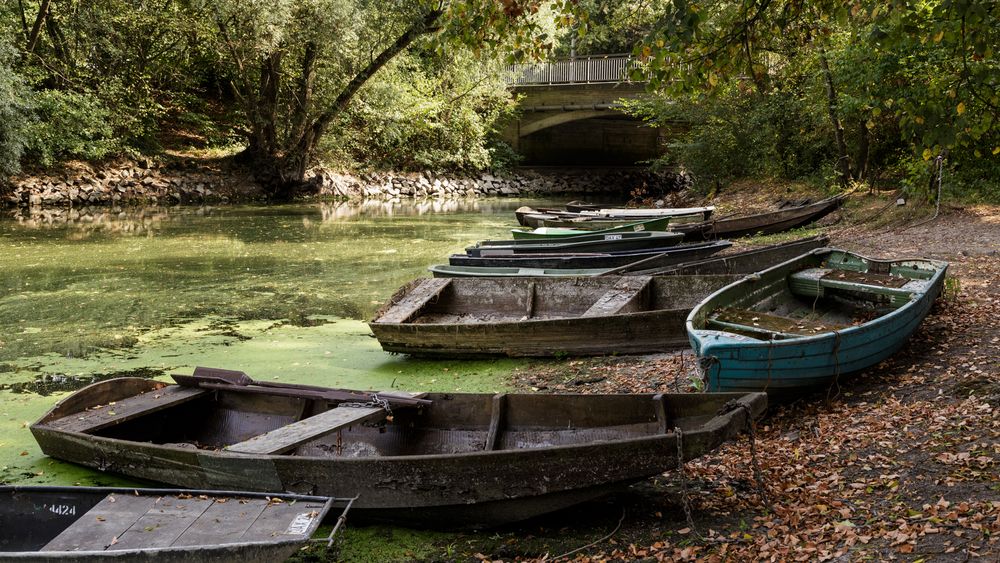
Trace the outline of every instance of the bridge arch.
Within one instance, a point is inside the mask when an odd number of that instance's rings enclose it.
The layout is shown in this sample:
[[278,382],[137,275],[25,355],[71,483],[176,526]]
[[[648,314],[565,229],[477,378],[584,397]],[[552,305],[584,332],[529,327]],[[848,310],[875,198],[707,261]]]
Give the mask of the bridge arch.
[[521,112],[519,119],[508,126],[503,135],[505,139],[523,158],[526,165],[632,165],[662,155],[663,145],[660,131],[622,112],[622,100],[646,96],[645,83],[629,81],[629,74],[636,64],[629,55],[592,55],[510,67],[507,80],[513,95],[517,97]]
[[554,113],[547,112],[533,120],[528,116],[522,117],[518,133],[519,137],[525,137],[538,131],[570,122],[609,115],[609,109],[592,109],[590,110],[577,110]]

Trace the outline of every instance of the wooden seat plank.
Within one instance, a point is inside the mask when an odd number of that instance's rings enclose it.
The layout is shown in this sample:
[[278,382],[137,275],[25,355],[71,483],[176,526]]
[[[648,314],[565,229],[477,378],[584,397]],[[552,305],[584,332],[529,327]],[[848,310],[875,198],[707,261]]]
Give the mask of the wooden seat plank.
[[791,279],[797,282],[810,284],[817,288],[844,289],[858,291],[867,291],[892,296],[913,294],[913,286],[921,286],[926,284],[926,280],[917,280],[896,276],[890,276],[882,274],[874,274],[837,270],[829,268],[810,268],[790,274]]
[[69,415],[46,423],[51,428],[72,432],[92,432],[196,399],[212,392],[204,389],[175,386],[169,386],[155,391],[151,391],[112,403]]
[[243,535],[241,541],[247,542],[260,541],[270,541],[277,537],[285,535],[297,537],[304,536],[312,519],[319,518],[325,504],[318,502],[299,502],[294,503],[282,502],[271,502]]
[[143,515],[129,527],[107,551],[114,551],[145,548],[159,548],[168,547],[174,543],[180,535],[199,519],[214,502],[212,498],[180,498],[174,495],[168,495],[161,498]]
[[218,499],[189,527],[173,542],[172,547],[220,544],[242,541],[242,537],[267,507],[270,501],[260,498],[247,499],[231,498],[222,502]]
[[580,316],[585,317],[591,317],[608,315],[620,312],[627,306],[635,302],[640,296],[643,290],[649,285],[651,278],[647,276],[626,276],[617,281],[614,286],[603,295],[586,311]]
[[110,494],[100,502],[74,522],[39,550],[44,552],[61,551],[103,551],[111,547],[112,543],[118,540],[129,528],[155,505],[158,498],[151,496],[137,496],[125,494]]
[[414,316],[425,306],[433,300],[439,297],[444,290],[450,285],[452,279],[444,278],[429,278],[422,281],[391,307],[376,321],[382,323],[405,323]]
[[306,442],[334,432],[354,424],[385,417],[387,413],[380,407],[345,407],[341,406],[289,424],[239,443],[228,446],[225,450],[238,453],[266,455],[277,455],[293,449]]

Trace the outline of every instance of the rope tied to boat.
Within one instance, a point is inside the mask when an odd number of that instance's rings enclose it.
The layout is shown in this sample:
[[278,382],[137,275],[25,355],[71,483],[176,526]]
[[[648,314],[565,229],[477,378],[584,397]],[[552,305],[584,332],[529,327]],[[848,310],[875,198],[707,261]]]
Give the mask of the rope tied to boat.
[[699,357],[697,366],[702,379],[704,390],[707,390],[708,386],[709,376],[710,371],[714,365],[718,365],[722,362],[715,356],[712,356],[703,356]]

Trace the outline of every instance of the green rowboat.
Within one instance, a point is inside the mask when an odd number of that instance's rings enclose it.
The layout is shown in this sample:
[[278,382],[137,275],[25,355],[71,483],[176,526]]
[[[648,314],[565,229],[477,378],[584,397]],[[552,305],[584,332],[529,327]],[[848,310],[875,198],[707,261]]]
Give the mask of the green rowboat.
[[618,222],[616,226],[592,229],[587,227],[592,226],[587,222],[570,223],[580,226],[576,228],[554,227],[540,227],[532,230],[512,229],[513,238],[518,240],[531,239],[537,239],[541,240],[583,235],[625,232],[667,231],[672,220],[669,216],[661,218],[639,221]]

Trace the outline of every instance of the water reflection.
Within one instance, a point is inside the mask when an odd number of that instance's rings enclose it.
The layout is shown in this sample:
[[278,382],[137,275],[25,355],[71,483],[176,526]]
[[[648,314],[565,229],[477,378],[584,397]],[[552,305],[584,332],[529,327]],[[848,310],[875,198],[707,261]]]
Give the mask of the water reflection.
[[11,383],[0,383],[0,391],[7,391],[17,394],[34,394],[42,396],[47,396],[53,393],[75,391],[94,383],[107,380],[124,377],[133,377],[152,378],[165,375],[166,371],[152,368],[141,368],[137,369],[95,374],[73,376],[69,375],[55,375],[47,374],[39,375],[30,381]]
[[67,208],[24,207],[7,210],[6,215],[23,229],[69,229],[79,234],[96,233],[109,233],[117,235],[152,235],[163,229],[165,223],[195,217],[229,216],[234,217],[289,216],[301,217],[306,227],[316,222],[324,223],[361,218],[400,217],[414,217],[436,214],[477,213],[490,215],[508,211],[520,205],[517,200],[450,199],[397,200],[376,200],[333,202],[323,202],[307,205],[269,206],[156,206],[123,207],[90,206]]

